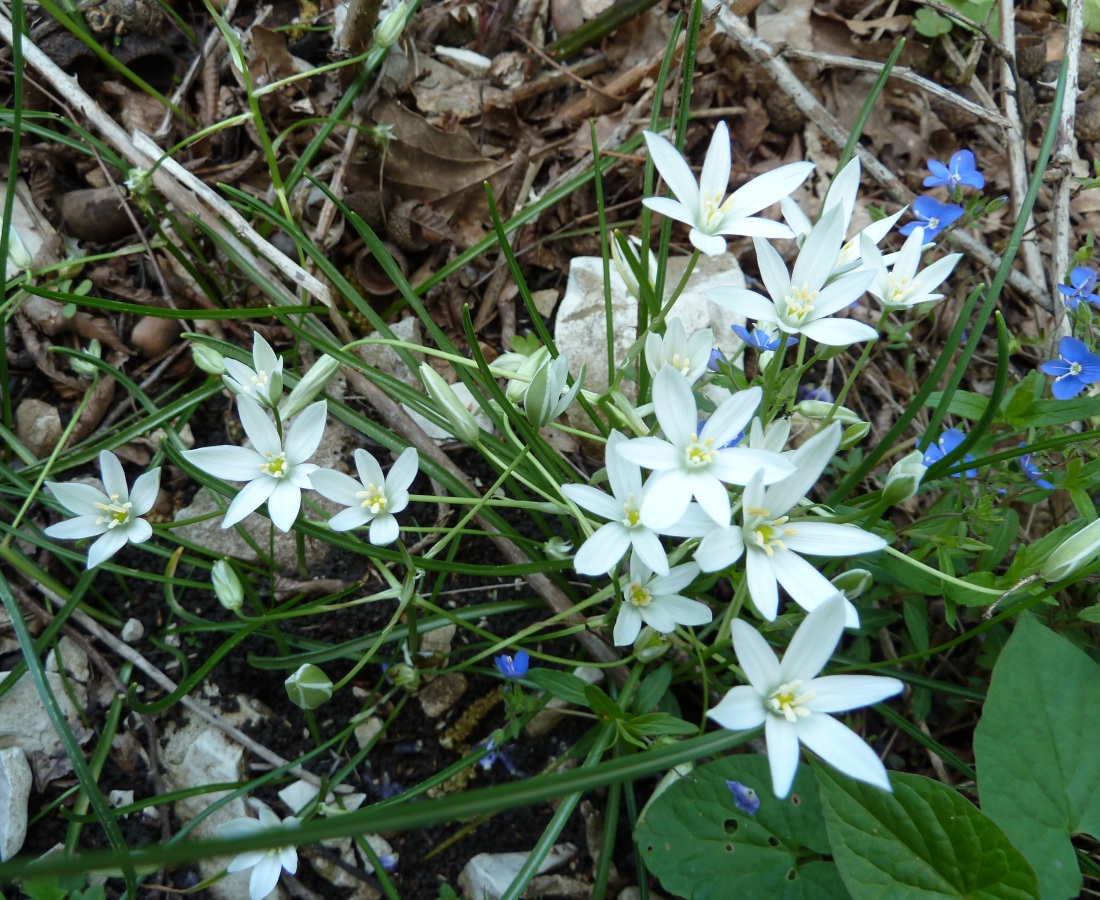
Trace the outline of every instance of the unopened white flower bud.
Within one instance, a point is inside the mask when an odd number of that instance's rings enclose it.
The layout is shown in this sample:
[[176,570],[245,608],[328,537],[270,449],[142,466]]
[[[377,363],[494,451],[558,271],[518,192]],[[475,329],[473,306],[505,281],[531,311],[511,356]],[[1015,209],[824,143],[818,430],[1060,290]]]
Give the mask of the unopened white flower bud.
[[282,403],[279,409],[280,416],[285,421],[304,409],[323,391],[340,366],[340,362],[326,353],[318,359],[292,390]]
[[[640,284],[631,265],[632,261],[636,266],[641,260],[641,242],[639,238],[631,236],[625,239],[629,242],[629,248],[626,252],[630,253],[629,261],[618,239],[620,233],[616,232],[611,241],[611,249],[612,261],[618,273],[625,283],[630,294],[637,299],[641,299]],[[658,265],[656,255],[650,250],[646,273],[650,289],[653,290],[653,278],[656,273]]]
[[438,410],[446,417],[451,431],[458,440],[471,444],[479,439],[480,430],[471,412],[456,394],[449,384],[427,363],[422,363],[419,370],[421,379],[428,393],[436,404]]
[[873,576],[868,570],[856,568],[840,573],[831,580],[832,585],[850,599],[856,598],[863,594],[873,583]]
[[304,664],[290,676],[284,682],[289,697],[296,706],[305,709],[315,709],[327,701],[333,694],[333,683],[320,668],[312,664]]
[[226,371],[224,356],[214,349],[201,344],[193,344],[191,350],[194,363],[201,370],[212,375],[223,375]]
[[1089,524],[1062,543],[1050,556],[1039,571],[1046,581],[1053,582],[1062,580],[1089,564],[1100,551],[1100,518]]
[[15,228],[10,228],[8,234],[8,260],[14,268],[14,274],[30,269],[33,265],[33,259],[21,237]]
[[235,611],[242,607],[244,595],[243,588],[239,578],[231,564],[224,558],[215,562],[211,574],[211,579],[216,597],[221,605],[228,610]]
[[549,350],[543,345],[528,356],[522,358],[514,369],[521,378],[510,380],[505,390],[506,398],[518,405],[523,400],[534,374],[550,359]]
[[632,648],[636,658],[643,663],[648,663],[664,655],[672,646],[667,636],[658,632],[650,626],[646,625],[642,629],[633,644]]
[[927,468],[923,462],[923,451],[915,450],[894,464],[887,475],[882,494],[883,501],[892,505],[899,503],[914,496],[918,490]]
[[377,47],[384,48],[392,46],[400,36],[405,27],[408,16],[408,6],[406,0],[401,0],[376,28],[374,34],[374,42]]
[[410,693],[415,693],[419,688],[421,679],[420,672],[417,668],[407,663],[396,663],[387,670],[387,675],[394,684]]
[[[70,364],[74,372],[81,377],[86,378],[92,378],[96,371],[96,366],[85,360],[73,358]],[[100,342],[94,338],[89,344],[86,350],[87,354],[98,359],[102,357],[102,350]]]

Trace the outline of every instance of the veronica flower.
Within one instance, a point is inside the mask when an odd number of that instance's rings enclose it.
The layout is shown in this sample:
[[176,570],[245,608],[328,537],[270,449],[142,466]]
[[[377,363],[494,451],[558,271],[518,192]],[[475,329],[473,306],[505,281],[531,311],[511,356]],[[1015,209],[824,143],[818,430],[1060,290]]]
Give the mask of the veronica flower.
[[921,255],[926,237],[924,228],[916,227],[911,230],[900,252],[895,259],[892,269],[888,269],[880,251],[866,238],[862,250],[863,264],[875,273],[875,277],[867,290],[880,301],[885,309],[892,310],[910,308],[918,304],[937,301],[943,298],[944,294],[932,293],[952,272],[962,257],[961,253],[951,254],[937,261],[918,273]]
[[[926,448],[923,459],[923,464],[928,468],[949,454],[953,453],[965,439],[965,435],[957,429],[946,429],[936,443]],[[977,469],[970,469],[965,472],[967,478],[977,477]],[[975,458],[968,452],[964,457],[964,462],[972,462]],[[954,473],[951,477],[960,478],[960,473]]]
[[514,655],[503,654],[494,658],[494,663],[500,674],[509,679],[521,678],[528,672],[530,660],[528,651],[521,649]]
[[249,397],[266,407],[273,408],[277,406],[282,395],[283,383],[282,377],[283,361],[275,352],[259,332],[254,332],[253,361],[252,368],[234,359],[224,358],[224,365],[227,373],[223,377],[224,384],[236,394]]
[[923,185],[927,187],[944,186],[953,192],[964,184],[979,190],[985,187],[985,177],[977,170],[974,153],[966,148],[953,154],[946,166],[936,160],[928,160],[927,165],[932,175],[924,179]]
[[639,510],[642,496],[642,477],[639,465],[626,459],[619,452],[629,439],[617,431],[611,431],[606,445],[605,462],[612,496],[588,485],[572,484],[562,485],[562,493],[575,504],[610,521],[603,525],[581,545],[574,560],[574,569],[581,575],[598,575],[610,572],[630,548],[651,569],[659,574],[667,574],[669,570],[667,556],[656,533],[642,523]]
[[405,509],[409,501],[409,488],[418,471],[418,454],[415,448],[404,449],[384,478],[380,465],[372,455],[363,449],[356,449],[354,458],[360,482],[337,470],[319,469],[310,478],[313,488],[330,500],[348,507],[329,519],[329,526],[336,531],[346,531],[370,523],[369,539],[372,545],[381,546],[391,543],[398,537],[399,528],[395,515]]
[[779,350],[781,345],[785,340],[784,350],[797,344],[797,339],[787,336],[781,337],[766,329],[755,325],[751,333],[741,325],[732,325],[731,329],[749,346],[761,353]]
[[690,384],[694,384],[706,370],[713,345],[713,334],[710,328],[699,329],[688,338],[681,319],[677,317],[668,321],[664,336],[651,332],[646,338],[644,355],[647,367],[652,376],[665,366],[671,366],[685,376]]
[[754,239],[760,271],[770,299],[752,291],[738,288],[721,288],[707,293],[711,299],[735,313],[776,326],[785,334],[804,334],[817,342],[831,346],[845,346],[858,341],[875,339],[879,333],[870,326],[852,319],[833,318],[833,314],[847,307],[860,297],[874,278],[874,272],[856,271],[843,275],[826,285],[838,255],[842,235],[839,230],[842,209],[838,205],[829,210],[809,234],[790,273],[778,252],[767,241]]
[[[252,868],[249,885],[249,900],[262,900],[274,890],[284,869],[290,874],[295,874],[298,862],[296,849],[293,843],[271,849],[246,851],[236,856],[228,865],[227,872],[233,873]],[[281,829],[291,832],[299,826],[299,821],[294,815],[282,820],[266,805],[254,799],[249,802],[257,812],[260,818],[242,817],[233,819],[220,825],[217,830],[219,838],[238,838]]]
[[319,467],[307,461],[317,450],[323,435],[327,411],[326,402],[322,400],[312,404],[293,421],[288,430],[285,446],[272,421],[259,405],[246,394],[237,396],[242,426],[254,449],[230,445],[201,448],[184,452],[183,456],[193,465],[207,473],[226,480],[247,482],[231,503],[223,519],[222,528],[234,526],[266,501],[271,522],[282,531],[289,531],[297,517],[301,504],[301,491],[312,487],[310,477]]
[[1100,357],[1090,352],[1086,344],[1078,339],[1066,335],[1059,341],[1059,357],[1040,365],[1040,370],[1047,374],[1055,376],[1052,386],[1052,393],[1056,399],[1063,400],[1073,398],[1083,391],[1086,386],[1100,380]]
[[[1022,471],[1037,487],[1052,490],[1056,487],[1044,477],[1046,473],[1033,462],[1033,453],[1025,453],[1018,458],[1018,462]],[[1018,446],[1023,447],[1027,446],[1026,442],[1020,442]]]
[[733,647],[749,684],[735,687],[706,715],[729,730],[746,730],[764,726],[773,790],[778,799],[788,796],[799,764],[799,743],[851,778],[891,791],[886,769],[874,751],[853,731],[828,715],[877,703],[903,691],[904,683],[894,678],[859,675],[817,676],[840,640],[845,626],[845,607],[842,595],[837,594],[810,613],[797,629],[781,662],[761,635],[747,622],[737,618],[732,625]]
[[1065,307],[1076,310],[1082,301],[1100,306],[1100,297],[1096,292],[1098,273],[1089,267],[1077,266],[1069,273],[1070,285],[1058,284],[1057,289],[1063,296]]
[[681,596],[678,592],[689,585],[699,573],[699,567],[692,562],[672,568],[667,575],[656,575],[632,555],[629,576],[622,579],[623,598],[612,636],[617,647],[632,644],[638,636],[643,623],[662,633],[670,633],[679,625],[697,626],[709,623],[712,619],[712,612],[705,604]]
[[625,441],[618,451],[627,460],[654,470],[644,492],[639,510],[642,524],[656,532],[678,521],[694,496],[705,511],[720,525],[729,521],[730,497],[722,484],[746,484],[759,469],[768,483],[775,481],[793,472],[792,465],[772,452],[727,446],[745,428],[763,396],[761,388],[755,387],[735,393],[721,403],[697,433],[698,414],[695,398],[685,377],[669,366],[658,371],[653,387],[654,410],[666,438],[643,437]]
[[698,183],[680,153],[664,138],[652,132],[643,133],[649,152],[656,168],[677,199],[647,198],[643,202],[650,209],[691,226],[689,238],[693,245],[709,257],[725,253],[727,241],[719,235],[743,235],[787,239],[793,234],[786,225],[753,215],[788,195],[806,179],[813,168],[813,163],[793,163],[756,177],[726,198],[732,168],[728,127],[721,121],[714,131]]
[[[832,523],[807,517],[791,518],[788,514],[817,482],[839,446],[842,431],[840,423],[834,422],[787,455],[797,468],[794,474],[766,488],[757,476],[745,488],[742,500],[743,526],[713,529],[703,537],[694,557],[704,571],[711,572],[727,568],[746,554],[746,578],[750,595],[760,614],[771,622],[777,617],[779,584],[805,609],[813,610],[837,591],[829,580],[800,555],[845,557],[878,551],[887,546],[884,540],[853,525]],[[854,606],[845,599],[848,627],[858,627],[859,617]]]
[[86,484],[47,482],[47,486],[58,501],[77,517],[50,526],[43,531],[48,537],[69,540],[98,537],[88,550],[87,568],[91,569],[106,561],[127,543],[140,544],[152,537],[152,527],[143,517],[151,510],[159,493],[160,467],[138,477],[131,493],[121,463],[113,453],[105,450],[100,453],[99,462],[104,491]]
[[901,234],[908,236],[918,227],[924,228],[924,240],[932,240],[945,228],[963,216],[964,212],[963,208],[955,204],[943,204],[929,196],[925,195],[917,198],[912,205],[912,212],[918,221],[908,223],[899,229]]

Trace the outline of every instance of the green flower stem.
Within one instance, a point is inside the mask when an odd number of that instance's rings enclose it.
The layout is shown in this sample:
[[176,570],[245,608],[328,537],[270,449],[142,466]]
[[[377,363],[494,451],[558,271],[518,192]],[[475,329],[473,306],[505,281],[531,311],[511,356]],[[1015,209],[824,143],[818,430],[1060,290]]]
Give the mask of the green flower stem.
[[490,507],[513,508],[558,515],[570,513],[570,509],[562,504],[551,501],[537,501],[517,500],[505,498],[449,496],[410,494],[409,498],[410,502],[418,502],[457,506],[483,504]]
[[953,584],[971,591],[996,597],[1000,597],[1004,592],[998,589],[984,587],[964,581],[918,561],[888,545],[883,551],[895,558],[923,572],[944,582]]
[[[821,427],[827,427],[833,420],[838,410],[843,404],[853,384],[867,362],[875,345],[876,341],[867,341],[861,354],[839,393]],[[887,314],[884,310],[877,328],[880,333]]]

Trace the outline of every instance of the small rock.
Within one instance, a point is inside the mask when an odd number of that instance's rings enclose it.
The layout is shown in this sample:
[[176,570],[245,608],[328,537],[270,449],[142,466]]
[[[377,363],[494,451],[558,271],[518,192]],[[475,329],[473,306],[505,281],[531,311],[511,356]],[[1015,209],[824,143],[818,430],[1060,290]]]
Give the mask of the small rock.
[[[17,683],[0,698],[0,748],[19,747],[30,757],[40,756],[47,760],[57,757],[65,758],[65,754],[34,683],[26,673]],[[74,704],[59,673],[46,671],[45,677],[69,725],[78,736],[89,736],[81,724],[78,708]],[[87,703],[87,689],[75,679],[69,679],[68,685],[81,709]],[[0,684],[11,675],[7,672],[0,672]]]
[[178,320],[152,316],[146,316],[139,319],[131,333],[131,343],[144,357],[151,358],[158,357],[169,350],[177,343],[181,330],[181,326]]
[[425,714],[430,718],[435,718],[443,714],[455,704],[467,690],[468,682],[465,676],[458,672],[451,672],[436,678],[419,691],[417,698]]
[[76,642],[64,635],[60,640],[56,650],[51,650],[47,656],[45,666],[46,672],[58,672],[58,651],[67,674],[81,684],[88,684],[90,677],[89,659],[86,652]]
[[109,791],[108,800],[111,806],[116,808],[131,805],[134,801],[135,792],[132,790],[116,790]]
[[[360,350],[360,357],[376,369],[399,379],[412,387],[421,388],[418,376],[408,368],[392,347],[381,344],[366,344]],[[422,344],[419,320],[413,315],[392,325],[391,328],[396,338],[402,341],[415,344]],[[418,361],[423,359],[423,354],[416,353],[412,354]]]
[[354,729],[354,736],[361,750],[368,747],[373,739],[381,732],[384,726],[383,720],[379,717],[375,716],[371,716]]
[[425,633],[421,637],[420,649],[419,654],[426,657],[437,656],[445,656],[449,654],[458,626],[452,623]]
[[15,412],[15,431],[18,438],[36,458],[47,457],[56,447],[62,436],[63,428],[58,410],[53,406],[43,401],[35,399],[27,399],[20,403]]
[[135,618],[131,618],[126,621],[121,630],[121,639],[128,644],[133,644],[141,640],[144,635],[144,627],[140,620]]
[[[631,885],[625,888],[619,893],[617,900],[641,900],[641,892],[638,886]],[[665,900],[664,896],[657,893],[651,889],[648,895],[651,900]]]
[[[472,858],[459,875],[458,882],[466,896],[480,900],[500,900],[528,858],[529,853],[513,852],[496,854],[482,853]],[[577,850],[572,844],[560,844],[554,846],[538,870],[538,874],[543,874],[551,871],[572,859]]]
[[31,770],[23,750],[14,747],[0,750],[0,862],[10,859],[22,848],[26,834],[28,814],[28,803],[32,780]]

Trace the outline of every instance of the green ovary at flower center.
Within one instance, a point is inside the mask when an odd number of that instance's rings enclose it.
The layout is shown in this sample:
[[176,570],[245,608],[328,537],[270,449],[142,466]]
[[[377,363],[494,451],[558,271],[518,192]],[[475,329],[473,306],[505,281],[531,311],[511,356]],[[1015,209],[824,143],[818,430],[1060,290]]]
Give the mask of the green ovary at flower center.
[[806,709],[804,705],[815,697],[814,692],[810,691],[800,693],[803,683],[802,679],[793,681],[782,685],[766,700],[768,708],[775,714],[783,715],[788,721],[793,723],[800,717],[806,717],[810,715],[810,710]]
[[645,607],[649,605],[652,599],[651,592],[639,582],[633,582],[628,588],[625,595],[628,602],[637,607]]
[[785,302],[787,309],[787,317],[802,322],[814,309],[813,302],[820,292],[804,284],[802,287],[796,288],[792,286],[791,290],[785,298]]
[[366,485],[366,490],[357,492],[356,499],[360,501],[361,506],[374,514],[378,514],[386,509],[388,499],[383,489],[373,483]]
[[[782,527],[789,521],[786,515],[773,520],[758,523],[752,527],[751,537],[755,544],[770,557],[774,556],[775,549],[786,550],[786,546],[782,538],[792,536],[797,533],[795,528],[789,527]],[[767,510],[747,510],[751,514],[760,514],[767,515]]]
[[1069,368],[1068,375],[1073,376],[1079,376],[1083,368],[1080,362],[1071,362]]
[[288,469],[285,452],[280,452],[277,456],[269,453],[265,454],[268,460],[260,465],[261,472],[275,478],[281,478],[287,475]]
[[121,525],[125,524],[130,520],[132,502],[119,503],[119,494],[111,494],[108,503],[95,503],[94,506],[106,514],[97,517],[96,525],[107,524],[109,530]]
[[640,516],[637,502],[633,493],[628,495],[624,504],[624,515],[620,523],[628,528],[638,527],[640,520]]
[[713,461],[717,451],[713,448],[714,438],[708,438],[701,440],[696,436],[692,436],[690,444],[686,447],[686,464],[688,468],[693,468],[707,465]]

